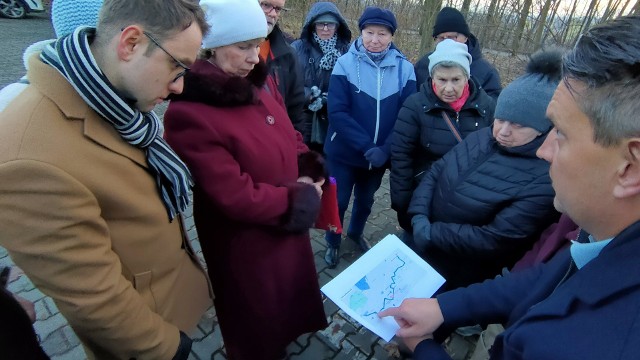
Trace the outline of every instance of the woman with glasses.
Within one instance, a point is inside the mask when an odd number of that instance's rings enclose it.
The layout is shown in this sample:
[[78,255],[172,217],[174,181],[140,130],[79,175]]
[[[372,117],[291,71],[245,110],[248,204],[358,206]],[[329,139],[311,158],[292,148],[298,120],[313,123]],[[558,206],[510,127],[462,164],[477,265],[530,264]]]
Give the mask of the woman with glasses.
[[331,73],[338,58],[347,52],[351,37],[351,33],[345,20],[336,5],[330,2],[317,2],[311,8],[302,27],[299,39],[292,43],[297,55],[304,81],[305,96],[307,100],[304,113],[304,127],[302,132],[305,142],[313,149],[321,152],[326,135],[328,125],[327,112],[327,94]]
[[279,359],[285,356],[287,345],[302,334],[323,329],[327,326],[308,231],[314,222],[320,206],[320,187],[324,180],[324,168],[321,156],[308,150],[291,124],[281,98],[263,60],[259,59],[259,46],[268,32],[265,17],[256,0],[204,0],[199,3],[206,8],[208,22],[214,26],[203,41],[201,58],[195,62],[185,76],[184,92],[172,100],[165,115],[166,139],[190,168],[194,179],[194,217],[215,296],[214,303],[228,359]]

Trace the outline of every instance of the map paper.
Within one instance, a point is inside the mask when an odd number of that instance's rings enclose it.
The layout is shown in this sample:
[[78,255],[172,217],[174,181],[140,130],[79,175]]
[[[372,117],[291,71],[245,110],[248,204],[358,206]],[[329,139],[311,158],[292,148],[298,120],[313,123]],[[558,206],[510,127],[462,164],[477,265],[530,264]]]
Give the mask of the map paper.
[[409,248],[397,237],[397,236],[390,234],[363,255],[350,266],[320,289],[323,293],[350,316],[386,341],[390,341],[399,327],[392,317],[381,319],[376,315],[386,308],[399,306],[405,298],[429,297],[445,283],[444,278]]

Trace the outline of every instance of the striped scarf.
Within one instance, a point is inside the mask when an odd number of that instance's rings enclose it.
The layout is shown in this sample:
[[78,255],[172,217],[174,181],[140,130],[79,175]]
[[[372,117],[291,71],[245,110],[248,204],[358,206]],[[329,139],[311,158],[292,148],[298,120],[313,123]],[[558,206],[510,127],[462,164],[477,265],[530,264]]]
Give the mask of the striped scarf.
[[145,151],[149,167],[156,176],[156,183],[167,210],[170,221],[186,209],[190,201],[188,193],[193,183],[190,172],[177,155],[161,137],[162,123],[153,111],[143,113],[127,104],[98,67],[89,48],[89,38],[95,37],[95,29],[87,27],[79,27],[71,34],[61,38],[45,47],[40,56],[42,61],[55,68],[61,73],[90,107],[115,128],[123,139],[132,145]]

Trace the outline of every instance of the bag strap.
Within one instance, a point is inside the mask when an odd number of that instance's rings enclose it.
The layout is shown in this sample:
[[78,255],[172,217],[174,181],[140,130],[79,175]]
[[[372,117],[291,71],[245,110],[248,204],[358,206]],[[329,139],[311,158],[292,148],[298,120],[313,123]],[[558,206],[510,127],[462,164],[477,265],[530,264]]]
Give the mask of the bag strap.
[[455,126],[452,122],[448,115],[445,111],[442,111],[442,116],[445,121],[456,139],[459,143],[462,142],[462,138],[460,134]]

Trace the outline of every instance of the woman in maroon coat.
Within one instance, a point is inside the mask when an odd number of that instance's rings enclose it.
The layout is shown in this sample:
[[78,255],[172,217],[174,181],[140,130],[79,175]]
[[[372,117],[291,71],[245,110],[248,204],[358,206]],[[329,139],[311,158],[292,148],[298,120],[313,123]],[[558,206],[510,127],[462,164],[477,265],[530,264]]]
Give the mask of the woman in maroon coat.
[[[212,31],[203,41],[203,58],[195,62],[185,76],[185,92],[172,100],[165,115],[166,139],[189,167],[195,180],[194,195],[194,217],[216,297],[215,306],[224,342],[229,359],[276,359],[285,355],[286,346],[302,334],[319,330],[327,326],[317,278],[308,230],[317,215],[320,203],[320,186],[324,180],[324,165],[319,155],[308,152],[299,133],[294,130],[276,86],[263,62],[258,59],[259,45],[266,35],[266,20],[258,2],[254,0],[209,0],[200,3],[208,3],[208,21],[216,24]],[[304,169],[306,173],[299,173],[298,161]]]

